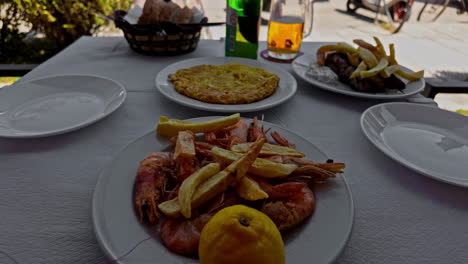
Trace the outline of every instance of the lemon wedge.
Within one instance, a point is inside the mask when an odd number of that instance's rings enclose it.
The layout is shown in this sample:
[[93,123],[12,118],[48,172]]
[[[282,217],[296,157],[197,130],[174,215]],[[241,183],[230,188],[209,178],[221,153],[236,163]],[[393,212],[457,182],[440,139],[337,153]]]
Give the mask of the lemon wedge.
[[157,133],[162,136],[166,136],[169,137],[177,135],[179,131],[191,131],[195,133],[202,133],[217,130],[229,126],[236,124],[240,119],[240,114],[238,113],[229,116],[217,119],[207,121],[199,122],[190,122],[173,119],[163,116],[160,117],[159,122],[157,128]]

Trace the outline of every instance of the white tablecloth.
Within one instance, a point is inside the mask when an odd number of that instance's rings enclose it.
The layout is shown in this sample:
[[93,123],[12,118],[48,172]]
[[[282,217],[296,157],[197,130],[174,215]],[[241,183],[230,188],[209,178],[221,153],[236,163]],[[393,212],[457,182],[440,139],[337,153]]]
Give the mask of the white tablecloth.
[[[91,201],[94,187],[99,173],[124,146],[154,128],[160,115],[183,119],[217,114],[183,107],[165,99],[155,89],[153,81],[158,71],[170,63],[192,57],[224,55],[223,43],[218,41],[202,41],[195,52],[178,57],[149,57],[133,53],[122,38],[94,38],[84,37],[25,76],[23,80],[57,74],[93,74],[112,78],[124,84],[128,92],[127,100],[118,110],[100,122],[68,134],[39,139],[0,139],[0,264],[15,263],[6,254],[14,258],[19,264],[40,263],[96,263],[106,260],[96,241],[91,224]],[[264,114],[267,121],[282,125],[307,138],[333,158],[347,164],[346,174],[355,202],[355,216],[352,236],[336,263],[468,263],[468,190],[433,180],[409,170],[385,156],[367,140],[360,130],[359,119],[362,111],[380,101],[354,98],[323,91],[307,84],[298,78],[298,92],[292,100],[273,109],[245,115],[250,117]],[[307,51],[313,43],[305,43],[302,50]],[[303,263],[314,263],[312,259]],[[291,70],[289,65],[282,66]]]

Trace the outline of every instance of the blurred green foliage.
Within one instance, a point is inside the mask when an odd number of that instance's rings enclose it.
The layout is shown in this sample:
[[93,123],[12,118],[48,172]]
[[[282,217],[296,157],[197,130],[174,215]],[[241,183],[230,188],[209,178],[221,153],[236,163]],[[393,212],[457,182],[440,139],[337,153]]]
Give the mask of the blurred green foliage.
[[98,12],[109,15],[113,10],[120,9],[127,10],[131,3],[131,0],[13,0],[24,13],[26,20],[32,24],[33,29],[45,34],[46,38],[50,40],[57,48],[63,48],[70,44],[81,36],[86,35],[91,35],[106,22],[94,13]]
[[[108,15],[112,13],[112,11],[120,9],[127,10],[132,2],[131,0],[0,0],[0,21],[1,25],[0,32],[0,63],[39,63],[61,50],[83,35],[92,35],[102,26],[108,22],[100,18],[95,12],[99,12]],[[26,38],[25,28],[44,34],[46,38]]]
[[9,76],[11,77],[0,77],[0,86],[1,88],[2,84],[10,84],[15,82],[21,78],[19,77],[13,77]]
[[17,53],[19,49],[24,48],[23,38],[25,37],[25,34],[20,32],[19,28],[23,19],[23,13],[19,9],[15,3],[11,3],[11,0],[0,0],[0,21],[1,25],[0,32],[0,63],[8,63],[7,55],[13,53]]

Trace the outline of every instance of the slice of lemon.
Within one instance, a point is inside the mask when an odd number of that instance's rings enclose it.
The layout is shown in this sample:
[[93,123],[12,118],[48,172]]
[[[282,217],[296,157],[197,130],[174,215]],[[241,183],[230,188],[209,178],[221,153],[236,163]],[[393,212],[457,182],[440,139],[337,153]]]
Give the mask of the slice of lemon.
[[240,119],[240,114],[238,113],[229,116],[217,119],[207,121],[199,122],[189,122],[173,119],[163,116],[160,117],[159,122],[157,128],[157,133],[162,136],[175,136],[180,131],[184,131],[188,130],[196,133],[200,133],[212,131],[236,124]]

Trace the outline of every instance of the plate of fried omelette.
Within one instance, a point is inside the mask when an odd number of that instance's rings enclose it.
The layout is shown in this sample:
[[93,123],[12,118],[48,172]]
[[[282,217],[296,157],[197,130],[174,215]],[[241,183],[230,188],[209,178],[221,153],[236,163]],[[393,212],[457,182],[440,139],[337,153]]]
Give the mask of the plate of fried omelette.
[[233,57],[203,57],[184,60],[170,65],[159,72],[155,79],[155,84],[159,91],[167,98],[177,103],[196,109],[220,112],[247,112],[258,111],[273,107],[285,102],[293,96],[298,88],[295,78],[288,72],[276,66],[249,59]]

